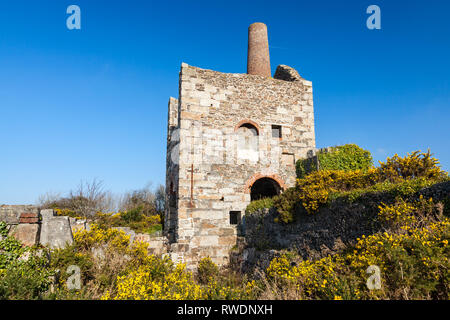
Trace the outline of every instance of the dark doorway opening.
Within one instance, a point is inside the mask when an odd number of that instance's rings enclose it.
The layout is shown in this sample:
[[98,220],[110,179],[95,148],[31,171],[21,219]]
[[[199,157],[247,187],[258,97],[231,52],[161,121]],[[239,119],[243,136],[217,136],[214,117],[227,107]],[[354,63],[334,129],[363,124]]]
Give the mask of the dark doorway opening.
[[261,178],[254,182],[254,183],[251,188],[251,201],[258,200],[263,198],[267,198],[275,196],[280,194],[281,187],[280,186],[276,181],[270,178]]

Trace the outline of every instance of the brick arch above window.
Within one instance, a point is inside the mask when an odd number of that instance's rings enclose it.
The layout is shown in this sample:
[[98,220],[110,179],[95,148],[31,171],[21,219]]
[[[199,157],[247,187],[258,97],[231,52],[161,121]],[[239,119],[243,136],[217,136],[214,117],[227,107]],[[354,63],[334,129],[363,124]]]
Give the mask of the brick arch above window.
[[238,129],[246,124],[249,124],[255,127],[257,131],[258,136],[259,135],[261,130],[259,125],[255,122],[251,120],[247,119],[243,119],[245,120],[242,120],[235,126],[234,131],[236,132]]

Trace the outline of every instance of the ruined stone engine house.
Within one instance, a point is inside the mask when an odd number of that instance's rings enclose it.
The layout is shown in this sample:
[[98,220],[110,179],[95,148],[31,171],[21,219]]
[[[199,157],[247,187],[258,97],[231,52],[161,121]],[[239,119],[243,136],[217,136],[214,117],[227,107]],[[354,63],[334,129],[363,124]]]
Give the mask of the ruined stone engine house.
[[315,151],[314,117],[313,108],[312,83],[302,78],[294,69],[284,65],[279,65],[272,79],[271,74],[267,28],[264,23],[254,23],[249,28],[247,74],[223,73],[182,64],[179,81],[179,99],[170,98],[168,108],[167,152],[166,169],[166,205],[164,232],[170,243],[170,253],[174,261],[182,261],[192,265],[202,258],[208,256],[217,264],[222,265],[228,262],[230,249],[235,246],[241,227],[245,225],[244,213],[247,205],[253,200],[276,195],[295,185],[295,162]]

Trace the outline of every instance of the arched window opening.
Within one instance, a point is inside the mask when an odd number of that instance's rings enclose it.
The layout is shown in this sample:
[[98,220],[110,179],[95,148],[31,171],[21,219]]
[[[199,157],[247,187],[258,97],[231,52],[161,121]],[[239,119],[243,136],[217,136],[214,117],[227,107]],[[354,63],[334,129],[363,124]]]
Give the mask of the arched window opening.
[[238,138],[238,159],[250,160],[255,162],[258,161],[258,157],[259,143],[258,139],[259,137],[259,132],[256,126],[250,123],[244,123],[239,126],[237,130]]
[[269,198],[280,194],[281,188],[278,182],[270,178],[265,177],[257,180],[254,182],[251,188],[251,201],[258,200],[264,198]]
[[[253,124],[249,123],[242,123],[244,124],[240,125],[238,130],[245,132],[249,131],[248,132],[252,134],[250,135],[256,136],[260,135],[259,134],[258,130]],[[246,130],[241,130],[245,128]]]

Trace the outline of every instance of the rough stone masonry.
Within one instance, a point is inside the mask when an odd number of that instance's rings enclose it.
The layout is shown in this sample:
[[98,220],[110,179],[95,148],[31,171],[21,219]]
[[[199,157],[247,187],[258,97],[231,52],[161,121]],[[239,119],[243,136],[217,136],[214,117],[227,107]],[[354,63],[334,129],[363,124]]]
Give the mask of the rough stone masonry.
[[247,74],[223,73],[182,64],[179,81],[179,99],[170,98],[168,108],[166,176],[166,205],[164,233],[169,239],[169,253],[174,261],[187,263],[188,267],[193,266],[202,258],[208,256],[217,264],[222,265],[228,262],[230,249],[236,245],[238,235],[243,224],[242,217],[250,201],[278,194],[295,184],[295,161],[315,153],[315,142],[312,83],[302,78],[295,69],[282,65],[278,66],[273,78],[271,77],[267,28],[263,23],[256,23],[249,26],[248,65]]

